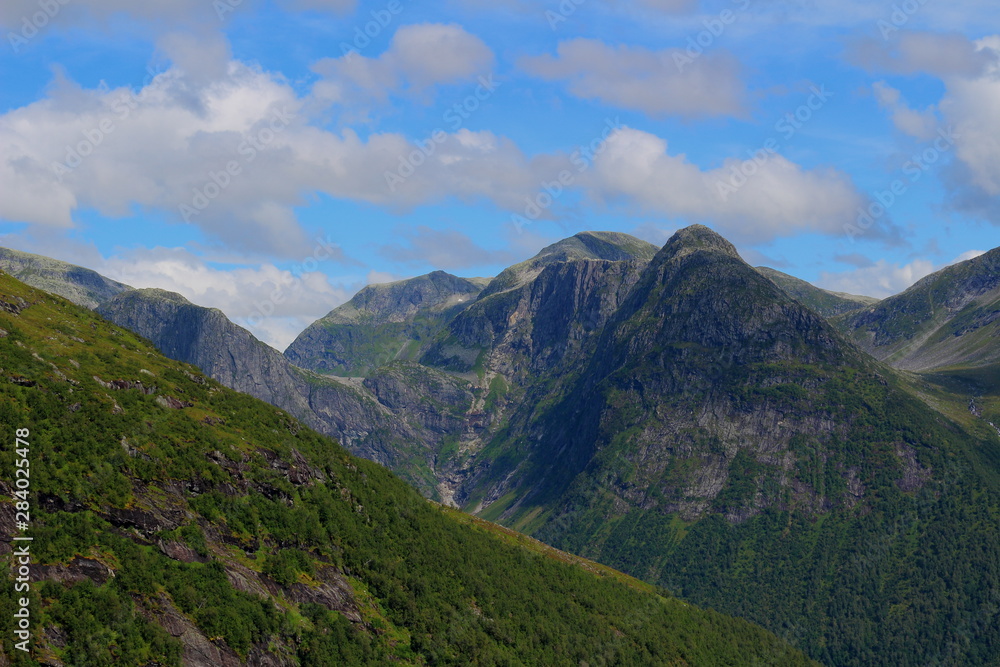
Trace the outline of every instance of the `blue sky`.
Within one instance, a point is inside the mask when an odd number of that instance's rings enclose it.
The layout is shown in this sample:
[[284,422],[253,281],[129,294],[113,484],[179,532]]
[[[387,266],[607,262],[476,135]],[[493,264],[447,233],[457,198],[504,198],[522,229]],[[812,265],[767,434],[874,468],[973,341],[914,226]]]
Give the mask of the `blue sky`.
[[750,263],[769,265],[831,289],[883,297],[902,290],[927,273],[1000,244],[1000,10],[988,0],[907,0],[903,2],[738,0],[450,0],[422,4],[400,0],[7,0],[0,9],[0,244],[81,264],[138,287],[161,286],[223,311],[277,348],[363,286],[440,269],[466,276],[491,276],[556,240],[587,229],[626,231],[661,245],[680,226],[705,223],[732,240]]

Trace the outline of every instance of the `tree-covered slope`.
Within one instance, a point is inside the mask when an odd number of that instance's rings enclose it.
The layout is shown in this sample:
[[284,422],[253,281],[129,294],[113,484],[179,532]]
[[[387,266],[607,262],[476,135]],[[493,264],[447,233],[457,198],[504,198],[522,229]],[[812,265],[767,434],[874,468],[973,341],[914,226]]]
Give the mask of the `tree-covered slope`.
[[527,390],[525,400],[486,448],[462,491],[467,507],[561,548],[590,557],[681,593],[687,599],[762,623],[824,662],[839,665],[995,664],[1000,658],[1000,611],[995,602],[1000,592],[1000,437],[983,421],[961,425],[929,407],[905,380],[849,344],[828,323],[743,262],[729,243],[706,228],[695,226],[677,233],[651,262],[586,351],[586,363],[555,368],[549,382]]
[[[143,339],[61,299],[0,274],[0,420],[7,426],[9,447],[0,449],[2,553],[12,565],[13,536],[27,534],[31,540],[30,655],[11,647],[17,603],[12,580],[0,592],[5,658],[16,664],[194,665],[579,664],[666,665],[807,664],[805,658],[756,626],[682,603],[630,578],[429,503],[380,466],[354,457],[276,408],[218,385],[190,367],[165,358]],[[30,529],[19,531],[13,502],[15,458],[30,461]]]

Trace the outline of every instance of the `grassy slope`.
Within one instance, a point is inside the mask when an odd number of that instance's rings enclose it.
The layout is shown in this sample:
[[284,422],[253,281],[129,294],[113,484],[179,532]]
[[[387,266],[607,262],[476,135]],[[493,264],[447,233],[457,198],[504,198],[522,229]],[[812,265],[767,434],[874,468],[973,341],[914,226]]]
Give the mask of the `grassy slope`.
[[[166,359],[144,341],[64,301],[0,275],[0,368],[0,420],[10,429],[30,427],[34,562],[78,573],[82,558],[111,577],[59,577],[56,569],[43,569],[31,595],[37,658],[45,654],[69,664],[180,664],[180,642],[156,621],[167,609],[200,631],[214,647],[242,660],[270,652],[289,664],[634,664],[809,664],[801,656],[758,627],[664,597],[620,575],[520,538],[492,525],[434,506],[378,465],[351,457],[333,442],[299,426],[283,412],[207,380],[192,368]],[[12,586],[0,587],[4,637],[11,638]],[[14,452],[0,449],[0,469],[9,484]],[[179,560],[167,556],[163,544],[183,545],[193,557]],[[336,604],[307,603],[331,587],[337,588]],[[4,651],[18,664],[34,664],[5,640]],[[9,528],[10,502],[0,505],[0,516]]]

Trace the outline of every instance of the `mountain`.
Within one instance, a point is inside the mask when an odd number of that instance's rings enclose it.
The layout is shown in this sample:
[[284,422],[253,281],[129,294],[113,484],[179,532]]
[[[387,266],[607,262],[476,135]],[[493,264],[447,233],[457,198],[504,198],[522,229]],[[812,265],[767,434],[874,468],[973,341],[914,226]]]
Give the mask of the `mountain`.
[[980,256],[945,268],[922,279],[903,292],[861,311],[842,316],[836,323],[856,344],[870,354],[900,369],[915,371],[926,371],[945,368],[972,368],[997,365],[1000,361],[1000,346],[996,343],[1000,328],[1000,247]]
[[815,664],[759,627],[684,603],[624,575],[427,501],[380,466],[352,456],[274,407],[226,388],[188,366],[166,358],[140,337],[64,300],[0,274],[0,415],[10,429],[11,446],[0,450],[1,491],[8,500],[0,504],[1,556],[9,574],[30,559],[28,582],[16,592],[14,573],[0,590],[4,632],[17,639],[18,617],[26,617],[30,657],[4,641],[3,660],[15,664],[189,665],[662,664]]
[[311,325],[297,337],[285,352],[285,356],[295,365],[318,372],[351,376],[365,376],[391,361],[415,359],[423,343],[434,337],[451,318],[475,300],[489,280],[460,278],[441,271],[436,271],[427,275],[392,283],[366,286],[350,300]]
[[[863,352],[813,309],[840,302],[749,267],[726,240],[702,226],[681,230],[656,252],[636,239],[581,233],[498,275],[471,302],[442,317],[405,354],[358,377],[336,378],[294,369],[307,380],[311,408],[333,384],[343,389],[327,411],[353,451],[386,463],[425,493],[675,592],[689,601],[760,623],[828,665],[994,664],[997,660],[1000,542],[996,530],[1000,509],[1000,392],[970,394],[949,368],[920,376],[896,371]],[[987,275],[948,277],[939,288],[948,293],[954,280],[987,300]],[[366,329],[359,340],[377,340],[389,322]],[[833,317],[835,325],[886,305]]]
[[[729,243],[703,226],[680,230],[641,271],[612,313],[579,344],[580,353],[551,368],[505,416],[505,424],[482,449],[455,496],[463,506],[564,549],[594,559],[673,590],[691,601],[760,622],[828,665],[992,664],[1000,655],[992,638],[1000,628],[1000,613],[989,600],[1000,588],[1000,538],[994,528],[1000,513],[1000,439],[986,424],[969,418],[959,422],[931,408],[908,381],[853,347],[824,319],[784,293],[775,283],[745,263]],[[540,310],[516,325],[527,330],[543,319]],[[615,279],[586,292],[607,294]]]
[[829,318],[876,304],[879,300],[872,297],[860,296],[837,292],[831,292],[814,286],[807,282],[768,267],[756,267],[758,271],[772,281],[787,294],[800,303],[826,318]]
[[532,258],[508,268],[495,278],[484,291],[483,297],[523,285],[537,276],[543,268],[550,265],[578,260],[596,260],[619,261],[629,260],[648,261],[654,256],[657,250],[657,246],[626,234],[615,232],[598,232],[589,231],[579,233],[567,239],[562,240],[544,248]]
[[31,286],[62,296],[75,303],[91,309],[120,293],[132,289],[127,285],[111,280],[91,270],[49,258],[0,247],[0,269]]

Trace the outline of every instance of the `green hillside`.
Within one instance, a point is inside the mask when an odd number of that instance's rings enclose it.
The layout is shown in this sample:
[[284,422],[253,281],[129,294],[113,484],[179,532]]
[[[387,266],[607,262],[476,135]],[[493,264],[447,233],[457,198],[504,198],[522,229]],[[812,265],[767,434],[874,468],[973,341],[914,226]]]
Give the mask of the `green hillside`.
[[[159,665],[299,664],[304,665],[658,665],[811,664],[801,655],[755,625],[690,606],[620,574],[431,503],[378,465],[356,458],[269,405],[227,389],[188,366],[168,360],[145,341],[79,307],[1,275],[0,286],[0,420],[7,426],[9,446],[0,450],[3,495],[0,516],[6,539],[20,534],[12,498],[16,457],[29,460],[32,579],[30,598],[31,654],[12,649],[14,615],[18,607],[12,581],[0,589],[4,656],[14,664]],[[15,432],[27,428],[27,451],[15,452]],[[12,542],[0,543],[5,563],[13,564]]]

